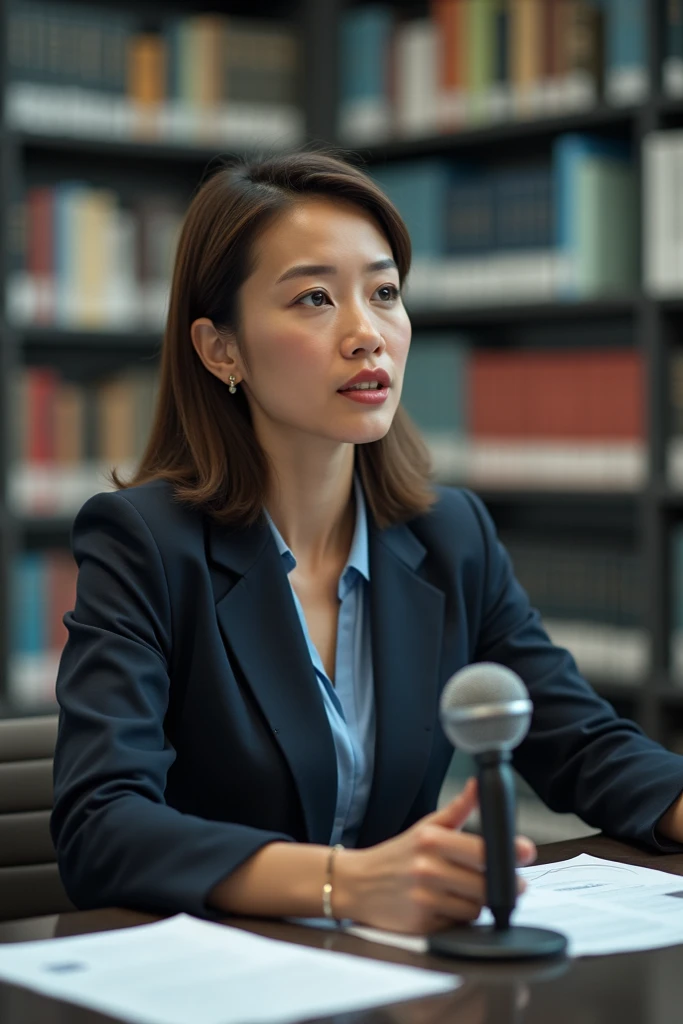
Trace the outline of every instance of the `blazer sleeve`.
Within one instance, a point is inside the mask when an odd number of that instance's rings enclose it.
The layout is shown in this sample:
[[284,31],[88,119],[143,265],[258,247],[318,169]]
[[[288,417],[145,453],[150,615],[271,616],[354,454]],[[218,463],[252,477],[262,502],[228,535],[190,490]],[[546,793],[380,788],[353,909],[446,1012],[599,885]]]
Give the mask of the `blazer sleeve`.
[[528,596],[515,577],[510,557],[497,537],[495,527],[482,501],[470,492],[465,492],[479,521],[483,535],[486,565],[484,596],[479,634],[474,660],[499,662],[516,671],[528,688],[534,707],[530,731],[513,758],[514,767],[553,811],[575,813],[592,826],[620,839],[641,842],[664,852],[678,851],[681,847],[656,833],[656,823],[683,791],[683,759],[647,737],[633,721],[618,717],[611,705],[597,695],[580,674],[571,653],[554,645],[545,631],[538,612],[530,606]]
[[170,600],[162,558],[146,522],[122,492],[96,495],[79,512],[73,528],[73,550],[79,569],[75,609],[64,618],[69,633],[56,682],[60,713],[54,764],[54,799],[51,826],[61,876],[70,899],[79,907],[125,906],[157,912],[185,912],[204,917],[220,917],[204,902],[212,887],[266,843],[292,837],[181,813],[164,802],[166,776],[176,754],[164,733],[164,718],[169,702],[169,666],[172,641]]

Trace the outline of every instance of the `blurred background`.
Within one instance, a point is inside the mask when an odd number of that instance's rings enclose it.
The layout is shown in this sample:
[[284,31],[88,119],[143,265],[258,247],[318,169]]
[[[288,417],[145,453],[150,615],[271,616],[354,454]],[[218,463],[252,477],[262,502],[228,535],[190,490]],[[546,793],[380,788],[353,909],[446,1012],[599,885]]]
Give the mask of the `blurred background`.
[[[108,469],[133,467],[149,430],[173,252],[186,204],[215,157],[321,141],[337,144],[373,175],[402,212],[412,236],[415,260],[405,296],[414,331],[403,401],[429,440],[438,481],[473,487],[486,501],[523,583],[554,640],[571,649],[588,681],[618,709],[672,749],[683,750],[683,380],[683,0],[424,0],[372,3],[337,0],[136,0],[0,0],[0,86],[4,92],[0,153],[0,269],[6,298],[0,334],[0,716],[54,711],[54,680],[76,581],[68,540],[73,516],[88,496],[105,488]],[[588,832],[578,820],[545,812],[520,784],[520,826],[540,841]],[[457,757],[443,795],[457,788],[469,765]]]

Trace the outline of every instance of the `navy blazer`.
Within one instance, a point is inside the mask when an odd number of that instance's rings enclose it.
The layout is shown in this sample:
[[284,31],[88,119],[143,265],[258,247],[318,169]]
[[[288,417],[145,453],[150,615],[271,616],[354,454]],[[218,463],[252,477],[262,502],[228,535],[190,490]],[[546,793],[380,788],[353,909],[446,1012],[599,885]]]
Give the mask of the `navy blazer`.
[[[72,543],[79,568],[76,608],[64,618],[70,635],[61,660],[56,693],[61,707],[54,766],[55,796],[51,822],[61,875],[70,898],[81,908],[114,905],[214,917],[205,900],[212,887],[263,845],[276,839],[327,844],[330,838],[337,788],[333,740],[286,576],[269,526],[229,528],[174,500],[170,484],[160,481],[89,499],[75,520]],[[434,808],[453,751],[437,720],[440,691],[454,671],[479,659],[510,665],[526,683],[535,707],[530,732],[515,755],[515,766],[551,809],[572,812],[610,834],[665,849],[654,834],[654,825],[683,789],[683,759],[649,740],[632,721],[622,719],[583,681],[569,652],[552,645],[518,581],[483,503],[468,490],[441,488],[432,511],[405,524],[379,530],[369,517],[372,640],[376,697],[376,755],[372,790],[358,845],[367,846],[394,836]]]

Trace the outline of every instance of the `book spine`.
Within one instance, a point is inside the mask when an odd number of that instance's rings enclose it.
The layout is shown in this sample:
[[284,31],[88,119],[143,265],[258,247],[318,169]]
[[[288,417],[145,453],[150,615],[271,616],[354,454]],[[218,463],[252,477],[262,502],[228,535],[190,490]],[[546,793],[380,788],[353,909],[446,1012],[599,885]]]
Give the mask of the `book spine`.
[[458,8],[459,0],[432,0],[431,9],[431,16],[436,28],[438,73],[437,126],[442,131],[453,131],[462,123],[463,119],[460,59],[461,51],[458,38],[459,25]]
[[641,103],[649,91],[649,78],[647,66],[647,31],[646,0],[609,0],[607,28],[607,66],[605,80],[605,91],[608,101],[616,105]]
[[341,74],[339,127],[340,135],[360,141],[386,137],[391,131],[391,123],[389,93],[393,91],[390,49],[392,45],[393,27],[393,13],[389,7],[381,5],[349,10],[343,15],[340,45]]
[[665,0],[664,49],[664,56],[662,70],[662,86],[665,93],[672,98],[678,98],[683,96],[683,0]]

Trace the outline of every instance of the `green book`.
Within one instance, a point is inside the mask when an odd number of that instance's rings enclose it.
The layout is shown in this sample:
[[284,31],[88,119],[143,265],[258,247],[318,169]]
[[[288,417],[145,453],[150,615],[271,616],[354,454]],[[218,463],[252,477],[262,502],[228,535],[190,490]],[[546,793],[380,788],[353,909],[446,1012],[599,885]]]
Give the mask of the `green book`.
[[628,162],[590,155],[582,161],[577,173],[577,208],[575,213],[577,220],[578,290],[581,295],[588,296],[623,294],[636,285],[638,272],[637,209],[637,196],[634,170]]
[[497,7],[495,0],[468,0],[467,17],[468,52],[467,86],[469,94],[469,108],[471,117],[476,121],[485,118],[487,112],[486,105],[487,92],[493,83],[495,72],[495,38]]

